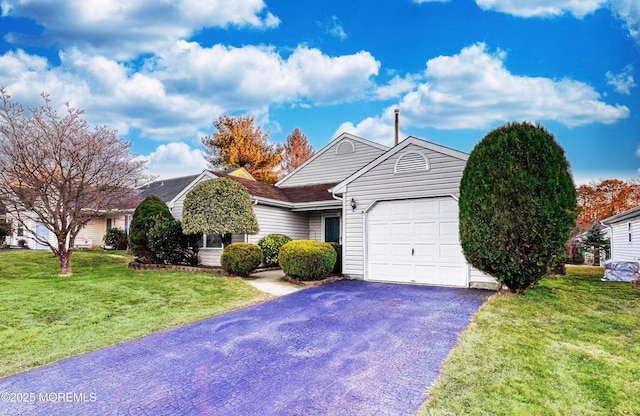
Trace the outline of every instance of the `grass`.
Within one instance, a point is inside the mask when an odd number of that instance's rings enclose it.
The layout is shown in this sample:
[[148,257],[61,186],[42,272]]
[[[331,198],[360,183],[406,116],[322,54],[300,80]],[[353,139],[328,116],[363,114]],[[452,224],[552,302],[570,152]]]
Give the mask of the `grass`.
[[480,310],[445,363],[441,375],[429,392],[429,399],[420,411],[422,415],[640,415],[640,290],[632,288],[630,283],[599,281],[603,274],[601,267],[567,267],[567,275],[545,279],[523,295],[500,293],[491,298]]
[[121,252],[117,254],[100,252],[75,252],[72,258],[73,274],[69,277],[59,277],[59,262],[48,252],[0,250],[0,378],[68,357],[139,337],[218,314],[267,299],[269,295],[263,294],[239,279],[226,278],[215,272],[194,273],[173,271],[132,271],[125,266],[132,258]]

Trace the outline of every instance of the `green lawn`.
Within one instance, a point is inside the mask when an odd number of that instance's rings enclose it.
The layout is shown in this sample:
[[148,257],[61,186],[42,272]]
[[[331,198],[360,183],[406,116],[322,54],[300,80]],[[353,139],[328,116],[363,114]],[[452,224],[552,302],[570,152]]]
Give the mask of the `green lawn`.
[[440,378],[430,390],[430,398],[421,411],[420,415],[640,415],[640,289],[632,289],[630,283],[601,282],[602,268],[568,267],[567,276],[545,279],[523,295],[504,293],[496,294],[482,307],[446,362]]
[[73,276],[59,277],[59,262],[48,252],[0,250],[0,377],[9,375],[75,355],[231,310],[264,300],[269,297],[238,279],[225,278],[214,272],[195,273],[171,271],[130,271],[125,264],[132,259],[121,252],[112,253],[98,252],[75,252],[72,258]]

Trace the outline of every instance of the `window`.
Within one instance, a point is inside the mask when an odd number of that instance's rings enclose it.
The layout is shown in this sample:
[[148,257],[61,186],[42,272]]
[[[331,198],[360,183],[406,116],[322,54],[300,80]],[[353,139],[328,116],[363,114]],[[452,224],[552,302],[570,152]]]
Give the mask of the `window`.
[[201,244],[201,248],[223,248],[222,238],[221,235],[213,235],[203,234],[202,237],[200,244]]
[[107,218],[106,221],[106,227],[107,231],[113,228],[113,219],[111,218]]
[[424,171],[428,171],[430,169],[429,162],[427,157],[424,153],[416,151],[408,151],[400,156],[397,160],[394,167],[394,174],[401,173]]
[[632,241],[632,225],[630,221],[628,224],[628,240],[630,244]]
[[129,215],[125,215],[124,222],[124,230],[127,235],[129,234],[130,224],[131,216]]
[[24,235],[24,228],[22,224],[18,224],[17,229],[17,236],[19,237],[23,237]]
[[324,217],[324,242],[332,242],[339,243],[340,237],[340,217]]

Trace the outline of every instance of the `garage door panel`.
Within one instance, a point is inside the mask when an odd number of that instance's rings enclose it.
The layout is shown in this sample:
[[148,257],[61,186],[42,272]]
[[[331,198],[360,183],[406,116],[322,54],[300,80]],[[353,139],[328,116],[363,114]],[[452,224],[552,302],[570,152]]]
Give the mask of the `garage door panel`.
[[433,219],[438,217],[439,205],[437,201],[433,200],[418,200],[414,202],[414,219],[420,219],[424,218]]
[[384,263],[378,263],[374,262],[371,267],[370,276],[371,280],[385,280],[385,277],[394,275],[391,272],[391,265]]
[[390,250],[390,244],[386,243],[381,243],[379,244],[370,244],[369,249],[369,255],[370,255],[372,259],[380,259],[387,258]]
[[451,198],[446,199],[439,199],[439,215],[442,217],[457,217],[458,213],[458,205],[457,201],[456,201]]
[[459,242],[458,211],[457,202],[452,198],[429,198],[414,200],[379,202],[367,216],[368,263],[367,276],[369,280],[430,284],[453,286],[467,286],[468,267]]
[[414,248],[414,253],[413,257],[415,262],[438,262],[438,253],[439,255],[438,245],[434,244],[416,244]]
[[413,279],[415,283],[430,284],[434,284],[435,280],[439,280],[439,275],[440,271],[438,266],[431,264],[416,264],[414,268],[415,274]]
[[446,263],[456,263],[465,262],[464,254],[458,244],[439,244],[439,255],[441,262]]
[[386,235],[390,235],[393,239],[393,241],[403,241],[408,239],[413,235],[413,230],[412,223],[408,222],[394,222],[389,231],[391,231]]
[[439,236],[441,240],[452,241],[459,242],[459,230],[458,223],[453,221],[443,221],[439,223]]
[[369,214],[369,221],[374,222],[380,220],[387,222],[390,217],[391,219],[391,206],[386,204],[378,204]]
[[432,221],[428,221],[421,220],[423,221],[416,221],[413,228],[414,232],[414,236],[417,240],[421,240],[432,239],[436,237],[439,231],[438,227],[436,222]]
[[387,252],[383,254],[385,258],[388,258],[390,262],[395,262],[393,263],[402,262],[412,262],[412,248],[410,244],[392,244]]
[[413,218],[413,206],[410,201],[401,201],[391,205],[391,212],[392,218],[397,219],[409,219]]
[[466,286],[467,281],[468,267],[466,266],[441,266],[440,275],[440,284],[452,286]]

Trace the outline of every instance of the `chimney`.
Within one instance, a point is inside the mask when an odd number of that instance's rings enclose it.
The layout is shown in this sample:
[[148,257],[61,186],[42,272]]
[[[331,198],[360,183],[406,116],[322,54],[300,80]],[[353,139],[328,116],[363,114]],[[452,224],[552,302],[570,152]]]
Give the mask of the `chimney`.
[[396,108],[394,111],[395,113],[395,138],[394,136],[395,141],[395,145],[398,145],[399,141],[399,116],[400,110]]

